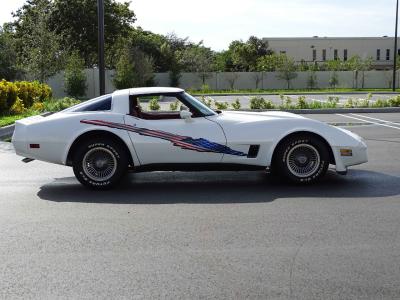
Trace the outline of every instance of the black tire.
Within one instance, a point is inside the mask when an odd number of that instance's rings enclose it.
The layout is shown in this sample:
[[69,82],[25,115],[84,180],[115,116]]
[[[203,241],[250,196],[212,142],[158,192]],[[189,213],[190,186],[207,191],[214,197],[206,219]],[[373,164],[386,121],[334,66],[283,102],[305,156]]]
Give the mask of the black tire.
[[108,138],[95,138],[83,142],[78,146],[73,156],[73,170],[76,177],[84,186],[94,189],[101,190],[110,189],[120,182],[120,179],[127,173],[128,163],[128,157],[126,152],[122,146],[115,140]]
[[303,184],[309,184],[317,181],[325,175],[329,166],[329,150],[325,143],[317,137],[310,135],[303,134],[293,136],[286,139],[277,147],[272,167],[274,171],[293,182]]

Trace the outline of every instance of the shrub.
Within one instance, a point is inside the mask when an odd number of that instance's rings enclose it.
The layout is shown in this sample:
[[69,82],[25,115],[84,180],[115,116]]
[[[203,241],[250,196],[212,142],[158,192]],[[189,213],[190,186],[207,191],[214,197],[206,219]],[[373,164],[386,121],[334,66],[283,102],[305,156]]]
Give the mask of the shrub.
[[201,98],[201,102],[210,108],[212,107],[212,99],[211,99],[208,97],[202,96]]
[[389,105],[388,101],[384,99],[379,99],[373,103],[372,106],[373,107],[388,107]]
[[13,114],[24,114],[22,113],[26,112],[26,107],[25,109],[23,101],[19,98],[17,98],[17,99],[14,103],[10,109],[10,113]]
[[359,105],[359,100],[352,98],[350,98],[345,102],[344,107],[348,108],[352,108],[360,106]]
[[175,111],[178,110],[179,102],[177,99],[175,102],[170,103],[170,109],[171,111]]
[[302,109],[306,109],[309,108],[308,104],[306,100],[306,97],[304,96],[299,96],[297,101],[296,108]]
[[251,98],[250,99],[250,108],[253,109],[271,109],[275,108],[275,105],[269,100],[265,100],[263,97],[255,96]]
[[330,108],[336,108],[338,103],[339,103],[339,97],[329,96],[328,98],[327,107]]
[[39,112],[44,112],[45,108],[44,104],[41,102],[36,102],[32,105],[31,110]]
[[400,107],[400,96],[395,96],[397,97],[391,98],[388,100],[388,104],[392,107]]
[[[0,83],[0,114],[7,114],[11,113],[11,109],[16,102],[19,97],[25,109],[29,109],[35,102],[43,102],[43,101],[51,98],[52,94],[51,88],[47,84],[42,84],[36,81],[32,82],[23,81],[15,82],[8,82],[3,79]],[[21,107],[20,102],[15,107]],[[13,109],[14,113],[20,109]]]
[[57,100],[53,99],[43,102],[44,110],[45,111],[53,112],[60,111],[80,103],[82,102],[73,98],[65,97],[65,98]]
[[208,93],[210,90],[210,88],[208,84],[202,84],[201,89],[202,92],[204,93]]
[[219,110],[223,110],[228,108],[229,104],[226,102],[220,102],[216,101],[214,102],[217,109]]
[[3,81],[0,81],[0,114],[5,114],[10,112],[10,108],[13,106],[16,101],[18,97],[18,88],[12,83],[5,80],[1,80]]
[[237,99],[232,103],[231,104],[232,108],[236,110],[239,110],[241,108],[241,104],[239,99]]
[[253,109],[263,109],[264,107],[265,99],[263,97],[255,96],[250,98],[250,108]]
[[14,82],[18,89],[18,96],[23,102],[26,108],[30,108],[33,104],[33,103],[37,101],[42,102],[52,97],[52,91],[50,87],[46,84],[42,84],[37,81],[30,82],[24,81]]
[[282,94],[280,94],[281,102],[281,108],[286,109],[292,109],[296,107],[293,104],[292,106],[293,101],[291,97],[290,96],[286,96]]
[[273,101],[267,100],[264,101],[264,107],[262,108],[267,109],[274,109],[275,107],[275,105],[271,102]]
[[161,108],[159,102],[157,98],[152,98],[149,102],[149,109],[153,111],[161,110],[159,109]]
[[69,96],[76,97],[80,97],[85,95],[87,86],[86,85],[86,75],[84,71],[85,64],[83,59],[79,55],[79,54],[75,52],[70,55],[67,61],[65,73],[64,77],[66,92]]
[[309,103],[309,108],[312,109],[319,109],[323,108],[323,103],[319,101],[311,101],[313,102]]

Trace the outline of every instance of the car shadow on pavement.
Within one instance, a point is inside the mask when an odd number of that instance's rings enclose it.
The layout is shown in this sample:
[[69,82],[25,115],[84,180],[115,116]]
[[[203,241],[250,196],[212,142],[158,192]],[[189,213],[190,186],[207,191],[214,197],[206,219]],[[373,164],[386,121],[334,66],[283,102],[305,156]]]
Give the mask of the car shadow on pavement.
[[37,195],[44,200],[59,202],[103,203],[126,204],[162,204],[185,203],[195,204],[246,203],[269,202],[282,198],[365,198],[395,196],[400,194],[399,177],[371,171],[361,170],[351,170],[347,176],[340,176],[330,170],[326,177],[318,183],[310,186],[293,185],[261,172],[202,172],[196,173],[174,172],[162,172],[131,174],[115,189],[106,191],[95,191],[87,189],[79,184],[74,177],[59,178],[48,184],[43,185]]

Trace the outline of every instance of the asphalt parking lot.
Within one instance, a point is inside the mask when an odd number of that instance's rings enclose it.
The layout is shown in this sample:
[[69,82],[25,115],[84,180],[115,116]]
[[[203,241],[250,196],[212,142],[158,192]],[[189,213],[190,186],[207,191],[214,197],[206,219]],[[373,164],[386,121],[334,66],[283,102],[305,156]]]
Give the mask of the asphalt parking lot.
[[164,172],[131,174],[117,190],[104,192],[87,191],[76,181],[70,168],[35,161],[24,165],[13,152],[9,144],[0,143],[0,299],[26,298],[47,299],[65,298],[126,299],[194,299],[207,298],[232,299],[400,299],[400,114],[339,114],[335,115],[307,115],[309,117],[347,127],[366,139],[369,149],[369,163],[351,168],[347,176],[342,176],[330,171],[324,180],[316,185],[304,187],[287,184],[260,172],[206,172],[196,173]]

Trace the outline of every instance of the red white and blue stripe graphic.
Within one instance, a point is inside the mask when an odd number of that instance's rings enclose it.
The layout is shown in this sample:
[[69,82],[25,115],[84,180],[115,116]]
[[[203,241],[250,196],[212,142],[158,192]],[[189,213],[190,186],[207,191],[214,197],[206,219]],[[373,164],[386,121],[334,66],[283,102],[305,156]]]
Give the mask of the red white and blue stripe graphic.
[[196,139],[191,137],[183,136],[157,130],[152,130],[124,124],[104,121],[100,120],[81,120],[80,122],[82,123],[113,128],[125,130],[137,133],[141,135],[146,136],[157,138],[165,140],[170,141],[173,145],[182,149],[203,152],[219,153],[240,156],[248,156],[245,153],[238,151],[232,149],[224,145],[209,141],[205,139],[201,138]]

